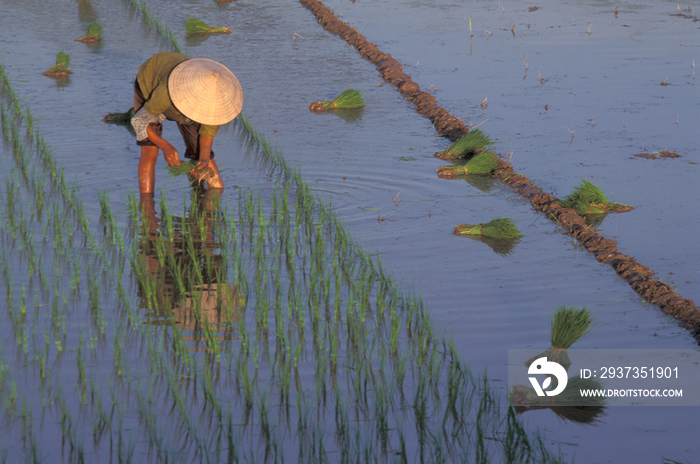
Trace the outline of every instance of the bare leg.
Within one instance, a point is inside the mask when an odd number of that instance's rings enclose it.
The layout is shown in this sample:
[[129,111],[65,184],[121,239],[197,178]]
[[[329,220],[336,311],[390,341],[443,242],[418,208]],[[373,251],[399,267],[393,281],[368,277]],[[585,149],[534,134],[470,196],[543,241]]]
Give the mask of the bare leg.
[[[141,194],[153,194],[155,185],[155,166],[159,151],[158,147],[152,146],[141,146],[141,155],[138,170],[138,175],[139,189]],[[134,95],[134,111],[137,112],[141,107],[143,102],[135,92]]]
[[155,166],[159,151],[158,147],[152,146],[141,146],[141,155],[138,170],[138,175],[139,189],[141,194],[151,194],[154,192],[155,182]]
[[223,189],[224,185],[217,165],[214,159],[209,161],[209,167],[214,171],[214,175],[207,180],[207,183],[210,188]]

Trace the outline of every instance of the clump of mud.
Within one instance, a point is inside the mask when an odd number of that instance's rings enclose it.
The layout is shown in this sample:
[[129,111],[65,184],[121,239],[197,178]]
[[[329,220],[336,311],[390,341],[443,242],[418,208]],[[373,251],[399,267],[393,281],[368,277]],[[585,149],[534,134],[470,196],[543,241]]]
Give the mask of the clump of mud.
[[677,158],[682,157],[678,154],[667,150],[660,151],[662,152],[641,153],[635,154],[634,157],[644,158],[648,159],[671,158]]

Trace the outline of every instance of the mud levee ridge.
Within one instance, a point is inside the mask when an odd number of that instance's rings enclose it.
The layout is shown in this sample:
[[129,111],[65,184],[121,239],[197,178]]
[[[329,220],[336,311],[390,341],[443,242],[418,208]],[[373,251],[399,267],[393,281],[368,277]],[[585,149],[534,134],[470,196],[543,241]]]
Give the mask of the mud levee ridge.
[[[544,213],[563,227],[568,234],[578,239],[596,258],[599,262],[610,264],[616,271],[641,297],[659,307],[662,311],[675,317],[700,341],[700,312],[692,300],[680,297],[670,285],[653,278],[654,272],[637,262],[634,258],[618,252],[616,241],[604,238],[585,224],[584,219],[575,213],[573,209],[561,207],[558,203],[558,199],[534,186],[526,176],[515,173],[510,163],[500,160],[499,167],[494,171],[493,175],[528,199],[536,210]],[[300,0],[300,3],[310,10],[326,30],[340,37],[357,49],[360,55],[374,64],[384,80],[391,84],[408,100],[414,103],[418,113],[430,119],[439,134],[453,141],[470,131],[461,121],[440,107],[433,96],[421,90],[417,83],[413,82],[410,76],[403,72],[402,65],[388,54],[382,52],[361,34],[344,22],[335,17],[333,11],[317,0]]]

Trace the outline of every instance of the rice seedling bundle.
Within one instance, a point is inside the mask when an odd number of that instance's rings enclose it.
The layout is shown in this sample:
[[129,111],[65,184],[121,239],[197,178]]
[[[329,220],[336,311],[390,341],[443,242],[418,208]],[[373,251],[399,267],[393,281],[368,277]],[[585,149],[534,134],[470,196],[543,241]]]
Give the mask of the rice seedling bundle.
[[610,202],[600,188],[588,180],[586,178],[574,188],[573,192],[564,199],[560,200],[559,204],[564,207],[573,208],[581,217],[590,214],[602,214],[608,212],[623,212],[631,210],[631,206],[620,203]]
[[189,17],[184,22],[187,35],[214,34],[229,34],[232,32],[230,28],[224,27],[213,27],[203,21],[193,17]]
[[490,174],[498,165],[498,160],[494,152],[488,151],[483,151],[473,156],[468,162],[462,165],[450,166],[443,166],[438,168],[437,172],[439,177],[451,179],[463,177],[469,174],[481,174],[479,175]]
[[591,317],[590,312],[587,308],[580,309],[573,307],[560,306],[556,309],[552,320],[551,331],[551,348],[527,360],[526,363],[528,366],[537,359],[542,357],[546,357],[548,361],[559,362],[567,371],[571,363],[566,350],[584,335],[588,332],[593,321]]
[[479,129],[475,129],[461,137],[450,146],[434,155],[435,157],[443,159],[456,159],[465,158],[479,150],[483,150],[486,148],[495,144],[496,143]]
[[358,108],[366,106],[364,99],[364,95],[358,90],[352,88],[348,88],[331,101],[325,101],[311,102],[308,108],[312,111],[323,111],[334,110],[340,108]]
[[56,52],[56,59],[55,64],[45,72],[44,71],[43,75],[51,77],[59,77],[66,76],[73,73],[69,68],[70,59],[70,55],[62,51]]
[[195,182],[200,185],[216,175],[215,171],[210,166],[203,169],[197,169],[198,162],[194,160],[180,160],[180,164],[177,166],[166,165],[166,170],[168,173],[168,177],[177,177],[183,175],[188,175],[193,183]]
[[560,306],[556,310],[552,320],[551,337],[552,347],[556,349],[567,349],[588,332],[593,321],[591,317],[590,312],[587,308],[580,309],[573,307]]
[[101,37],[103,32],[101,23],[99,21],[95,21],[88,26],[87,30],[85,35],[75,40],[75,41],[79,41],[85,43],[95,43],[101,40]]
[[103,118],[103,122],[120,124],[129,123],[134,114],[134,109],[132,106],[127,112],[123,113],[109,113]]
[[510,218],[503,218],[499,217],[494,219],[487,223],[483,223],[474,225],[465,224],[461,224],[454,229],[454,234],[467,236],[472,235],[479,235],[499,239],[518,239],[524,236],[522,235]]
[[166,165],[166,169],[168,173],[168,177],[175,177],[188,174],[197,167],[197,161],[191,160],[187,161],[183,160],[180,160],[180,164],[178,166],[174,166]]

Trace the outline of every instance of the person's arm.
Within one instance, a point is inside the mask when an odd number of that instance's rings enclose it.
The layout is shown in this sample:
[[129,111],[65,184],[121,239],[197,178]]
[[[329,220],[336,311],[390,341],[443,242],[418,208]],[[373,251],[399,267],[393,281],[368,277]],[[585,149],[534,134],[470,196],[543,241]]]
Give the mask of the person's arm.
[[168,142],[157,134],[152,128],[150,124],[149,124],[146,129],[149,140],[156,145],[159,149],[163,151],[165,161],[171,166],[180,166],[179,152]]
[[213,137],[208,136],[200,134],[199,137],[199,162],[197,168],[199,170],[209,167],[209,162],[211,155],[211,150],[213,142]]
[[132,127],[134,128],[138,141],[149,140],[156,145],[159,149],[163,151],[166,162],[172,166],[177,166],[180,164],[179,159],[179,155],[177,151],[172,145],[157,134],[150,125],[154,123],[161,123],[165,118],[164,114],[153,115],[147,111],[145,104],[135,113],[131,120]]

